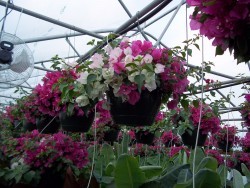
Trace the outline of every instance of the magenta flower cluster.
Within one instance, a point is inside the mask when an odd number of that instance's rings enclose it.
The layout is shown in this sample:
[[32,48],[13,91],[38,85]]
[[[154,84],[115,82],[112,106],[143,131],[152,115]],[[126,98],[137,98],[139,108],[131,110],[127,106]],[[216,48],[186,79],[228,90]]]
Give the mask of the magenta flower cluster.
[[36,96],[35,105],[37,105],[40,112],[45,115],[56,116],[58,115],[60,111],[65,111],[66,106],[62,105],[61,96],[61,92],[59,88],[54,85],[58,83],[60,79],[68,79],[69,77],[77,79],[76,73],[72,70],[68,71],[64,70],[61,71],[49,72],[48,71],[42,80],[44,84],[38,84],[35,88],[33,92]]
[[[190,119],[192,122],[194,127],[197,128],[199,123],[200,117],[200,110],[201,112],[201,116],[200,129],[202,133],[202,134],[206,134],[209,132],[214,133],[218,131],[220,127],[220,121],[219,117],[216,116],[211,108],[206,104],[199,104],[199,106],[198,107],[192,106],[190,106],[190,110],[191,116],[190,114]],[[202,105],[202,109],[201,111],[201,107]]]
[[247,133],[246,134],[243,138],[241,138],[239,142],[240,144],[241,147],[242,145],[242,149],[245,150],[249,150],[250,148],[250,133],[249,132]]
[[219,129],[213,136],[215,141],[220,142],[224,142],[222,141],[226,142],[229,141],[227,142],[237,143],[239,141],[239,137],[237,135],[236,137],[237,131],[237,127],[233,126],[226,125],[224,126],[219,128]]
[[180,141],[180,137],[178,135],[174,135],[172,131],[171,130],[169,131],[164,131],[161,136],[161,139],[162,143],[170,143],[170,146],[175,144],[176,143],[180,144],[178,143],[182,142]]
[[36,130],[32,131],[34,132],[24,134],[19,138],[12,138],[8,139],[3,147],[4,154],[7,156],[11,154],[11,155],[15,157],[23,158],[25,164],[29,165],[32,169],[40,169],[42,172],[48,168],[56,168],[61,166],[64,170],[68,167],[73,165],[79,169],[81,169],[87,165],[88,161],[88,157],[87,146],[82,142],[73,141],[72,138],[60,132],[53,135],[49,135],[41,134]]
[[224,52],[229,46],[229,49],[232,48],[236,49],[236,45],[240,50],[246,51],[239,53],[247,55],[249,49],[244,49],[243,45],[239,44],[242,39],[244,40],[244,36],[247,36],[249,30],[250,16],[249,18],[250,10],[250,0],[217,0],[213,1],[207,0],[187,0],[187,4],[195,7],[193,14],[189,17],[191,18],[190,26],[192,30],[199,30],[201,35],[205,36],[209,39],[213,39],[212,45],[219,46]]
[[240,111],[241,114],[243,119],[244,119],[244,126],[248,128],[249,126],[250,128],[250,94],[245,94],[245,99],[246,99],[244,103],[243,102],[242,107]]

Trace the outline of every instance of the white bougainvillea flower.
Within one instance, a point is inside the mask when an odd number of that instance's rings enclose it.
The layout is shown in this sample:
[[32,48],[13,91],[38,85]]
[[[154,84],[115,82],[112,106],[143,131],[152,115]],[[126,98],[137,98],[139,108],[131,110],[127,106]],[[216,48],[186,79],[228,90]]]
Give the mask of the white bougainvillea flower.
[[150,54],[146,54],[143,59],[145,63],[152,63],[153,59],[153,58]]
[[104,79],[109,81],[110,79],[111,81],[114,75],[114,68],[112,67],[108,67],[110,68],[103,68],[102,71],[102,75]]
[[123,52],[121,48],[117,47],[115,48],[112,50],[111,50],[109,59],[110,63],[115,63],[117,61],[118,57],[120,57],[122,53]]
[[133,56],[131,55],[126,55],[125,60],[125,62],[126,64],[134,62],[133,61]]
[[76,80],[82,84],[87,84],[87,78],[89,74],[86,70],[85,72],[81,72],[79,78]]
[[154,66],[156,66],[154,72],[155,70],[156,75],[157,74],[164,72],[165,65],[163,65],[158,63]]
[[126,47],[128,48],[124,49],[124,54],[127,55],[132,55],[132,49],[130,47]]
[[78,105],[78,106],[83,107],[88,105],[89,104],[89,100],[88,96],[82,95],[78,97],[75,99],[75,100]]
[[88,66],[91,68],[101,68],[103,65],[104,64],[102,55],[97,53],[95,53],[92,57],[92,59],[93,63]]

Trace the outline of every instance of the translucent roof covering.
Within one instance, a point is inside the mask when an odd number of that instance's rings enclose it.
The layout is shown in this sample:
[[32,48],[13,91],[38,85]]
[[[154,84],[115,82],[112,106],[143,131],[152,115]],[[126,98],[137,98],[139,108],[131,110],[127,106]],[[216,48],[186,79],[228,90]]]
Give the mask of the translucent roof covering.
[[[179,46],[183,46],[183,41],[193,37],[199,31],[191,31],[189,25],[190,20],[189,17],[193,10],[186,5],[185,0],[99,0],[80,1],[60,0],[53,1],[49,0],[38,1],[36,0],[14,0],[10,1],[0,1],[0,26],[4,25],[3,31],[9,33],[18,37],[26,43],[32,52],[34,60],[34,69],[28,80],[19,86],[28,91],[39,83],[46,72],[51,70],[51,65],[50,60],[53,56],[57,55],[70,61],[76,61],[82,56],[88,54],[91,47],[86,44],[92,39],[99,40],[111,33],[116,33],[142,40],[148,39],[154,43],[157,41],[162,45],[170,47]],[[212,73],[205,73],[205,79],[211,79],[221,81],[219,82],[238,83],[237,79],[241,80],[239,76],[249,76],[249,68],[247,64],[243,63],[238,65],[228,51],[222,56],[215,56],[215,47],[212,46],[212,41],[205,38],[198,42],[202,50],[193,49],[193,56],[188,58],[188,64],[201,67],[203,60],[213,62]],[[228,107],[229,109],[237,107],[244,101],[244,97],[238,97],[243,93],[248,91],[241,89],[242,84],[233,84],[224,88],[216,90],[218,98],[225,97],[231,93],[236,97],[230,97],[231,103]],[[15,99],[20,97],[21,93],[14,93],[16,88],[2,89],[0,91],[0,103],[1,107],[5,106]],[[241,118],[239,111],[234,111],[223,115],[224,120],[231,120]],[[234,121],[228,123],[240,125],[240,121]],[[205,98],[210,93],[204,93]],[[6,8],[7,10],[7,15],[5,18]],[[189,81],[194,82],[194,80]]]

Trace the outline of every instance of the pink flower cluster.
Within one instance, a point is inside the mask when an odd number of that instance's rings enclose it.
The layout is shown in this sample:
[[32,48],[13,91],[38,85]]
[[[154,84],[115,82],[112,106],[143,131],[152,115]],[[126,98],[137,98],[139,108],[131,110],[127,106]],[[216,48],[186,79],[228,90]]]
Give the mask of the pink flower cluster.
[[232,167],[230,168],[240,167],[240,164],[243,163],[247,166],[248,169],[250,169],[250,153],[248,153],[241,151],[235,151],[232,155],[228,160],[227,162],[227,166]]
[[224,126],[219,128],[219,130],[213,135],[214,139],[218,142],[224,141],[225,143],[228,139],[228,142],[231,142],[235,144],[236,143],[239,141],[239,137],[235,135],[237,134],[237,127],[233,126],[226,125]]
[[32,168],[39,169],[42,171],[49,168],[60,166],[67,168],[68,166],[73,165],[78,168],[81,169],[87,165],[88,161],[88,154],[86,145],[82,142],[73,141],[70,137],[59,132],[53,135],[46,135],[41,134],[36,130],[32,131],[34,132],[24,134],[19,138],[11,138],[6,144],[3,148],[5,155],[12,154],[16,154],[13,156],[23,158],[25,164],[29,165]]
[[180,142],[180,137],[176,135],[175,136],[171,130],[169,131],[164,131],[161,137],[162,144],[163,143],[168,143],[169,141],[170,145],[174,145],[175,143],[179,144],[181,141]]
[[43,85],[39,84],[36,86],[33,92],[36,96],[35,105],[37,105],[40,112],[45,115],[56,116],[58,115],[60,111],[65,110],[65,105],[62,105],[61,96],[61,92],[59,88],[54,86],[59,82],[60,79],[64,79],[75,78],[77,77],[75,72],[72,70],[68,71],[62,70],[63,71],[47,72],[46,74],[42,81],[43,81]]
[[190,114],[190,119],[192,122],[194,127],[197,127],[199,123],[200,115],[200,110],[201,112],[201,119],[200,128],[202,132],[202,134],[206,134],[209,132],[214,133],[218,131],[220,127],[219,128],[220,123],[220,119],[216,116],[211,108],[206,104],[202,104],[202,111],[201,108],[201,103],[198,107],[192,106],[190,106],[190,110],[191,116]]
[[247,133],[246,134],[243,138],[241,138],[239,142],[240,143],[240,147],[241,145],[244,151],[245,150],[250,149],[250,133],[249,132]]
[[217,161],[219,165],[223,164],[224,162],[224,157],[220,154],[218,150],[209,149],[205,151],[208,156],[214,157]]
[[195,6],[194,14],[190,16],[191,19],[190,26],[192,30],[199,30],[201,35],[205,36],[209,39],[213,39],[213,46],[221,46],[224,51],[229,47],[230,40],[233,40],[238,36],[248,33],[247,27],[249,27],[250,19],[249,15],[250,13],[250,0],[217,0],[213,1],[203,0],[187,0],[187,4],[191,6]]
[[241,114],[243,119],[244,119],[244,126],[248,128],[249,126],[250,128],[250,94],[245,94],[245,99],[246,99],[244,103],[243,102],[242,107],[240,111]]

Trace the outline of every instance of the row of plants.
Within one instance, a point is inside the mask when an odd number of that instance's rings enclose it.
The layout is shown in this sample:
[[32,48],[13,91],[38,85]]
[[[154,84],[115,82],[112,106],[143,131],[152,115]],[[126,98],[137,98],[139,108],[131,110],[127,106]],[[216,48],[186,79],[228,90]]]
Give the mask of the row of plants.
[[[198,187],[213,186],[218,187],[226,185],[243,184],[241,175],[233,169],[240,163],[246,164],[242,169],[244,175],[248,176],[248,160],[239,160],[243,158],[247,159],[248,155],[241,152],[236,158],[234,150],[229,150],[229,146],[237,143],[236,128],[229,125],[221,126],[218,110],[224,103],[206,104],[207,101],[185,95],[186,91],[194,93],[202,88],[189,83],[187,76],[194,76],[198,82],[201,77],[196,73],[197,69],[186,70],[184,66],[186,53],[179,47],[171,49],[154,47],[150,41],[131,41],[127,38],[112,41],[105,49],[100,49],[85,64],[67,63],[57,56],[52,57],[54,72],[48,72],[43,79],[43,83],[37,85],[31,93],[17,100],[15,104],[7,107],[6,112],[1,114],[1,166],[0,178],[3,186],[14,186],[22,184],[26,184],[37,187],[54,186],[55,181],[50,181],[47,176],[57,175],[60,183],[78,186],[84,185],[108,187],[146,187],[154,185],[160,187],[191,187],[194,182]],[[198,146],[202,147],[207,139],[208,135],[212,134],[211,140],[225,143],[227,147],[221,150],[216,149],[203,151],[199,150],[195,161],[197,171],[192,171],[193,156],[196,136],[199,131]],[[148,139],[155,132],[156,138],[153,144],[138,141],[142,138]],[[185,41],[185,48],[191,56],[190,42],[194,44],[197,39]],[[247,100],[244,104],[242,114],[248,113],[245,107],[248,103],[248,95],[244,95]],[[245,139],[240,141],[242,148],[247,147],[247,135]],[[234,180],[227,179],[227,172],[233,173]],[[240,159],[233,162],[229,164],[230,159]],[[225,151],[232,156],[226,156]],[[213,157],[207,157],[209,152]],[[113,134],[106,134],[109,130]],[[115,141],[110,139],[114,135]],[[65,130],[67,134],[60,132]],[[219,158],[221,154],[225,158]],[[205,180],[207,176],[212,177]]]

